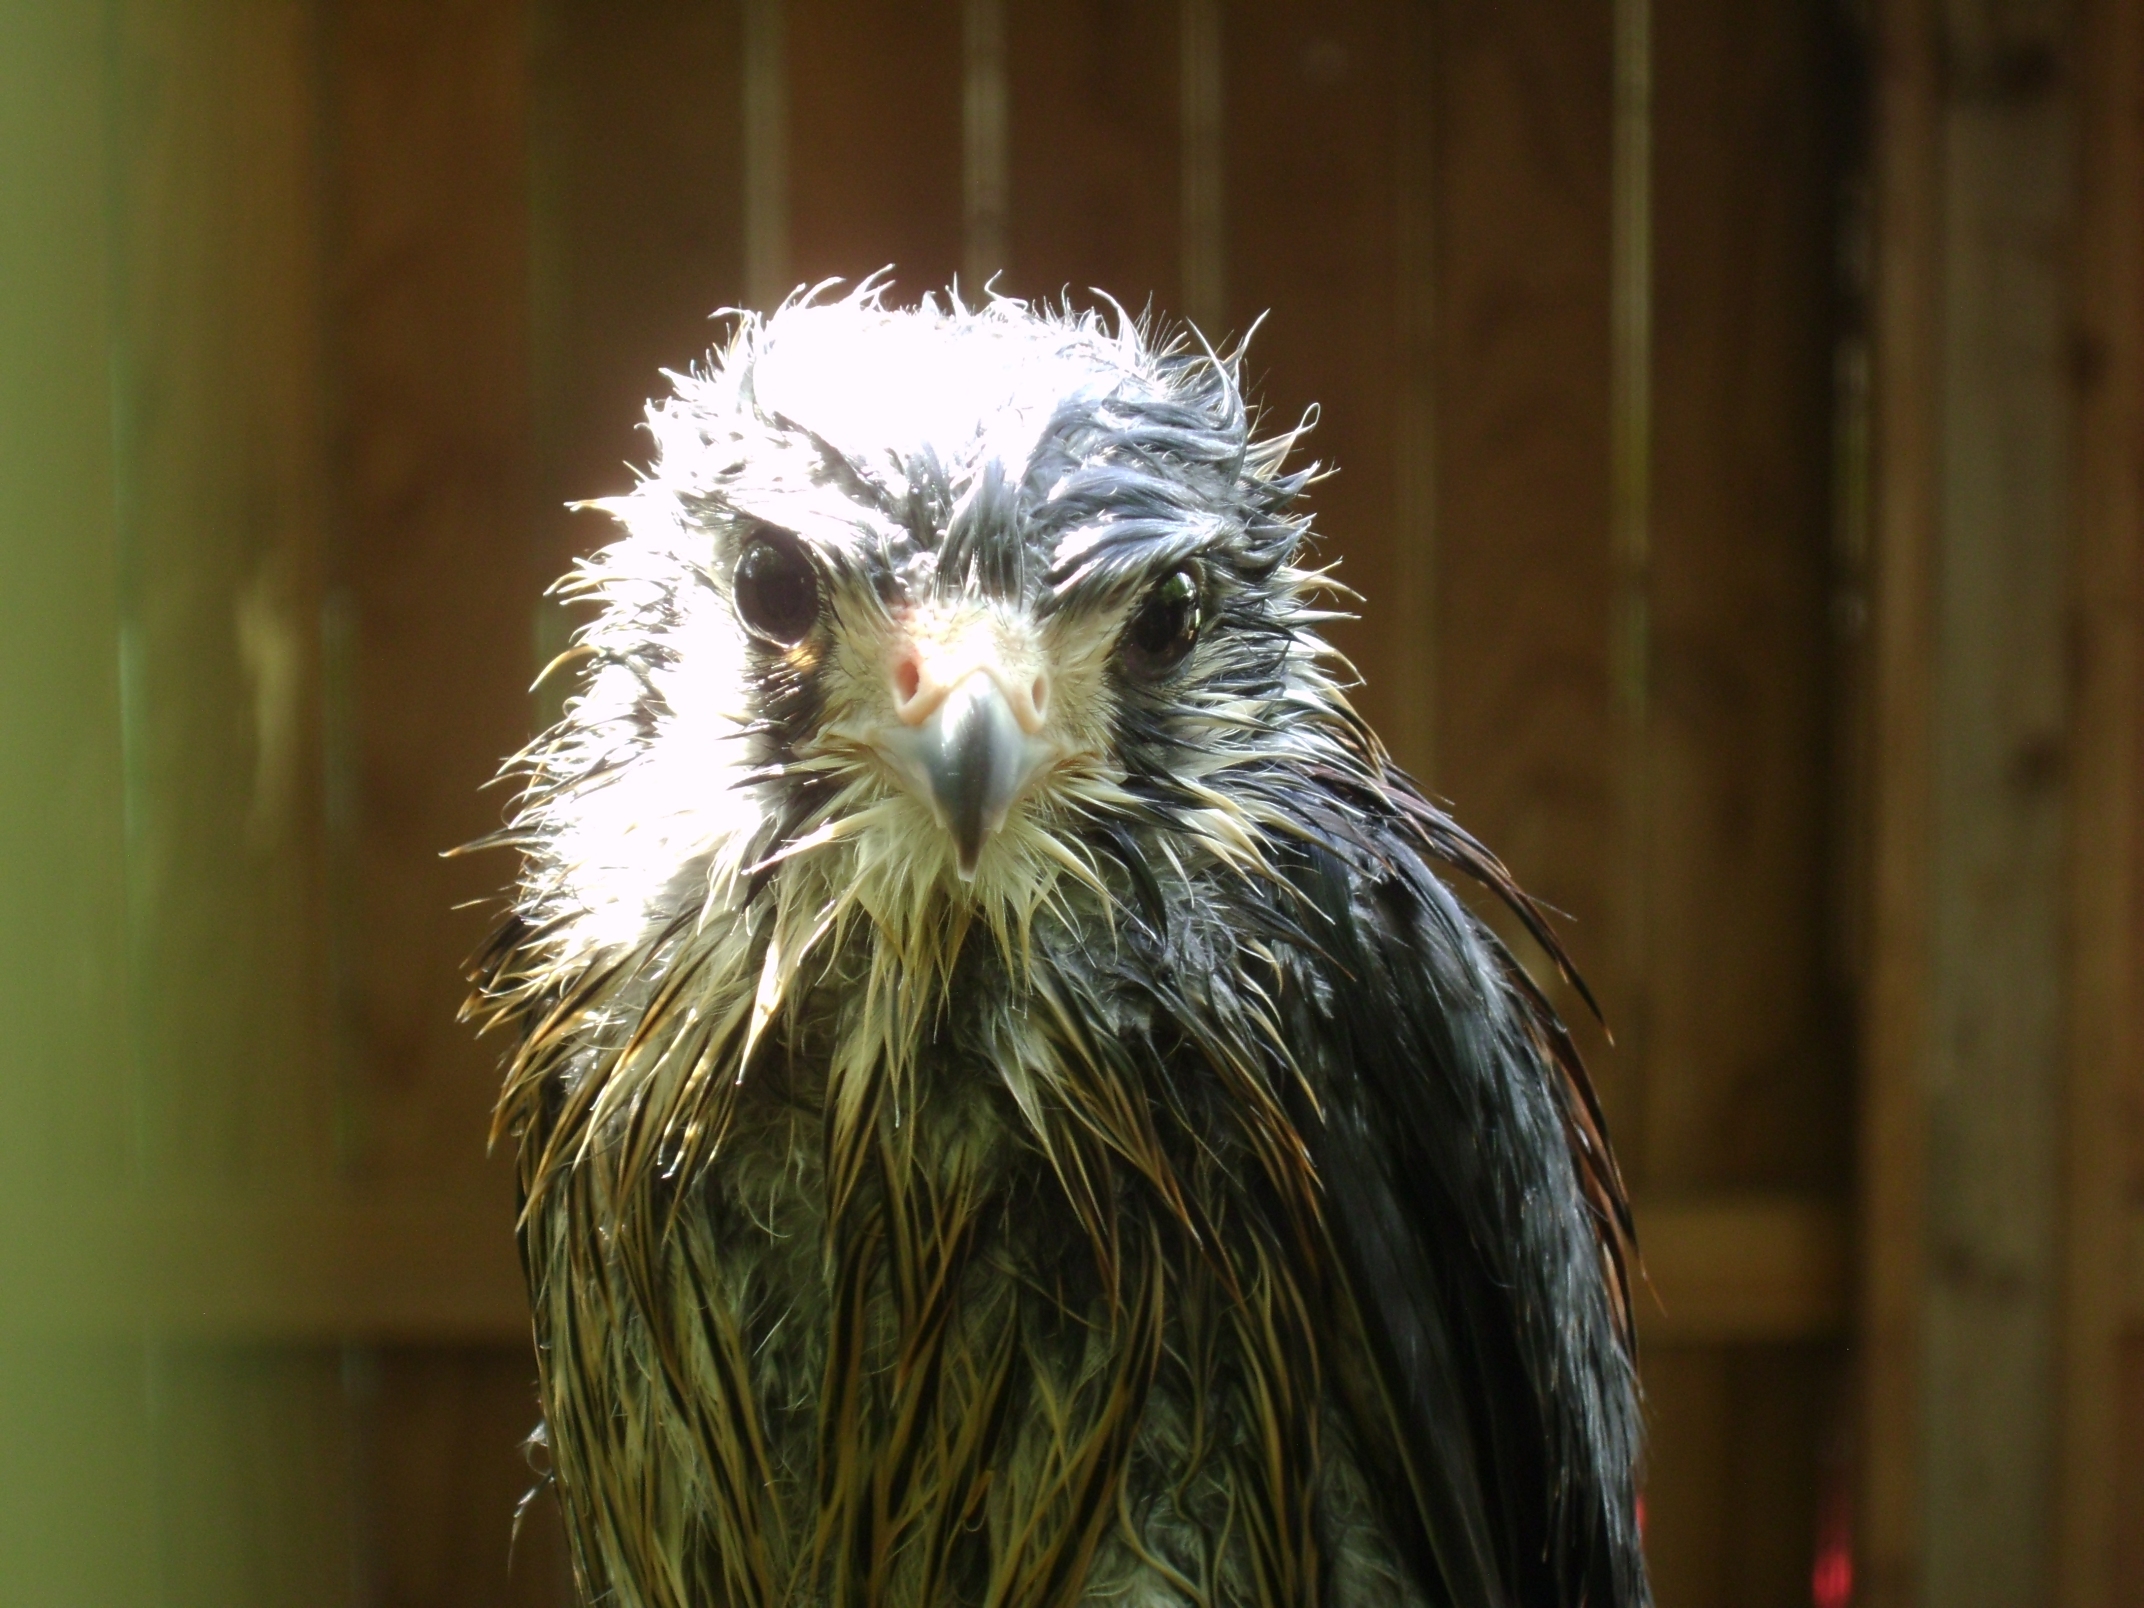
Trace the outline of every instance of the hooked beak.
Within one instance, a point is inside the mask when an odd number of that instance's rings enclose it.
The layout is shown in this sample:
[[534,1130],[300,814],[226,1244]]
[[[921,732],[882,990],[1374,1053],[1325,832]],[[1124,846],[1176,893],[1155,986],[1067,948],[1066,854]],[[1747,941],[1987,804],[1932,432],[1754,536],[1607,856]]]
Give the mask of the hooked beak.
[[900,724],[881,733],[877,746],[920,796],[954,840],[960,878],[972,881],[985,841],[1003,826],[1009,812],[1033,779],[1055,758],[1055,746],[1039,735],[1040,713],[1028,698],[1024,721],[990,666],[976,666],[940,695],[901,699]]

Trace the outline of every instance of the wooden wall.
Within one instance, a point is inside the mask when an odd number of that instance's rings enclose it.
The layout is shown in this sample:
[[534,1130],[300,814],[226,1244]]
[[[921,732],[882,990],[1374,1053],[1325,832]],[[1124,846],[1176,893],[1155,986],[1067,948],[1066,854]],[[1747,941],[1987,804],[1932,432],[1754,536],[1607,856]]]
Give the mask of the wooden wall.
[[1874,607],[1868,659],[1869,888],[1861,1176],[1865,1585],[1871,1603],[2100,1604],[2144,1602],[2144,1434],[2139,1434],[2136,1333],[2144,1326],[2144,1067],[2140,1067],[2140,732],[2144,423],[2144,13],[2125,0],[1984,5],[1975,0],[1894,0],[1876,9],[1871,568]]
[[[1865,1600],[2144,1602],[2144,1107],[2137,1080],[2138,438],[2144,423],[2144,25],[2132,0],[2009,8],[1998,28],[1964,0],[1883,0],[1869,32],[1817,0],[903,0],[128,0],[1,10],[0,72],[24,61],[18,150],[63,149],[71,166],[7,167],[9,215],[38,220],[39,256],[0,249],[0,329],[48,396],[51,440],[0,430],[13,568],[51,608],[9,603],[6,690],[46,734],[37,768],[0,774],[0,830],[53,844],[50,879],[10,885],[9,1000],[77,999],[74,1026],[33,1039],[0,1255],[9,1379],[61,1382],[0,1392],[11,1486],[44,1458],[143,1542],[97,1556],[75,1601],[564,1604],[557,1519],[541,1500],[507,1549],[534,1407],[504,1168],[483,1153],[497,1054],[454,1020],[504,859],[439,857],[498,821],[487,777],[545,716],[527,684],[569,628],[541,589],[604,530],[564,504],[626,484],[642,399],[707,347],[713,309],[892,264],[904,297],[948,282],[1193,314],[1216,339],[1264,322],[1250,364],[1275,427],[1317,403],[1318,523],[1362,609],[1341,634],[1392,748],[1558,910],[1615,1035],[1585,1029],[1640,1210],[1650,1549],[1662,1608],[1807,1603],[1816,1567],[1860,1554]],[[1929,1050],[1989,990],[2032,976],[2024,1040],[1942,1061],[1975,1117],[1944,1129]],[[2023,1223],[2026,1299],[1956,1274]],[[1971,204],[2026,235],[2027,278],[1986,271]],[[2030,314],[2038,346],[1977,371],[1970,338]],[[1967,1494],[1986,1458],[2016,1444],[2009,1511]],[[1974,904],[1972,844],[1990,843],[2017,901]],[[1940,1195],[1950,1142],[2001,1187]],[[109,1433],[69,1464],[58,1400]],[[2039,430],[2014,500],[2009,419]],[[2035,151],[2050,195],[1998,182]],[[46,462],[99,494],[55,499]]]

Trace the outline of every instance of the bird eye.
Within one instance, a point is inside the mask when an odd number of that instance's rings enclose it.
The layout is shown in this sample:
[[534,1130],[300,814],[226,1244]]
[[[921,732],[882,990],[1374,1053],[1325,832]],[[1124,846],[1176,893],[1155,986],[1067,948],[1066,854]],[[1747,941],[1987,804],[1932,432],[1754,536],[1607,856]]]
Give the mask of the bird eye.
[[1196,643],[1201,625],[1200,589],[1197,574],[1188,568],[1174,571],[1152,587],[1127,625],[1122,642],[1122,653],[1127,670],[1140,679],[1153,680],[1179,667]]
[[812,565],[794,541],[785,535],[763,533],[751,539],[738,558],[733,579],[734,598],[739,617],[750,632],[781,646],[794,646],[808,634],[818,618],[820,602],[818,581]]

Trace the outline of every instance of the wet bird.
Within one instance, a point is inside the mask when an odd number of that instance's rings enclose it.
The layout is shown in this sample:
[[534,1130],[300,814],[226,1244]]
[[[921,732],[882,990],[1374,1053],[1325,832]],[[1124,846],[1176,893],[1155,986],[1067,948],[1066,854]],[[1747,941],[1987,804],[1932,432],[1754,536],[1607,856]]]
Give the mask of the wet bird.
[[1235,352],[1131,317],[943,297],[897,308],[874,282],[755,315],[647,413],[653,464],[608,510],[623,532],[561,584],[592,606],[564,719],[515,764],[521,874],[471,1007],[516,1034],[498,1115],[516,1141],[549,1464],[586,1600],[630,1608],[1046,1608],[1103,1601],[1143,1608],[1475,1608],[1646,1603],[1633,1491],[1639,1432],[1626,1295],[1627,1208],[1587,1076],[1551,1004],[1448,878],[1480,884],[1561,963],[1553,934],[1501,865],[1397,769],[1346,698],[1350,673],[1320,636],[1335,590],[1307,556],[1309,467],[1291,467],[1302,428],[1260,437]]

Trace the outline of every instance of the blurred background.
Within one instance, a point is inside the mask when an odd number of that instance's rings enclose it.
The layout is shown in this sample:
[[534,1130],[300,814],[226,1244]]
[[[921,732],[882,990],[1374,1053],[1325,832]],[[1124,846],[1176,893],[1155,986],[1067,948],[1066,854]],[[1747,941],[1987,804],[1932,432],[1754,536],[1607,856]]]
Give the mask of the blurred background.
[[1343,635],[1391,747],[1552,906],[1616,1033],[1587,1040],[1640,1207],[1649,1544],[1662,1608],[2144,1604],[2144,936],[2138,929],[2144,794],[2144,3],[2110,0],[0,0],[0,1528],[0,1601],[30,1605],[566,1605],[571,1593],[548,1497],[511,1534],[536,1410],[506,1166],[484,1154],[497,1053],[454,1020],[507,858],[440,859],[500,819],[485,779],[546,717],[527,686],[571,628],[541,589],[605,530],[564,503],[624,486],[642,400],[720,335],[709,311],[894,263],[897,299],[959,281],[1191,316],[1218,339],[1268,313],[1249,364],[1275,427],[1320,402],[1318,521],[1362,612]]

